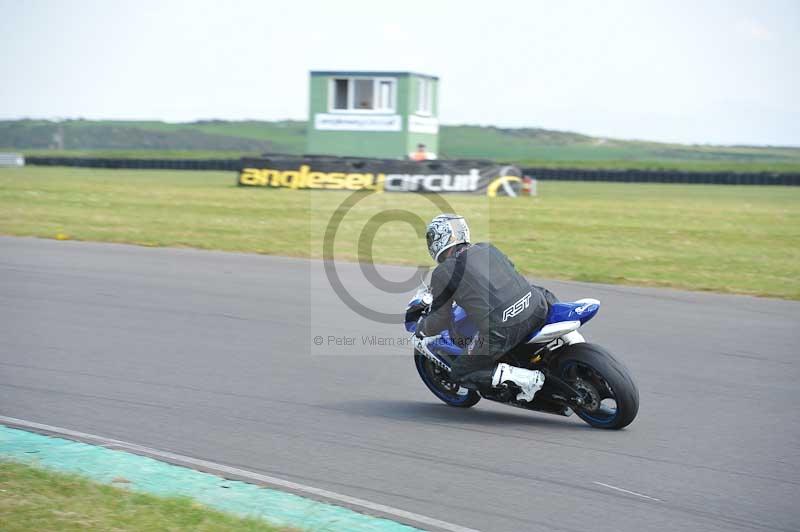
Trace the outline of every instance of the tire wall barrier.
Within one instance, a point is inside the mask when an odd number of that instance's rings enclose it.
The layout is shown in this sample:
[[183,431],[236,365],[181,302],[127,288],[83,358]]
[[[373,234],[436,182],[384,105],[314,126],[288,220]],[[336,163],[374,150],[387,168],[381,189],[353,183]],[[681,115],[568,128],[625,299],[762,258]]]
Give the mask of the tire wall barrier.
[[184,170],[210,170],[239,171],[241,167],[241,161],[237,159],[150,159],[128,158],[93,158],[71,157],[46,157],[32,156],[25,159],[27,165],[76,167],[122,169],[161,169]]
[[800,173],[777,173],[695,172],[668,170],[599,170],[552,168],[522,168],[523,173],[530,177],[545,181],[594,181],[644,183],[671,183],[737,185],[771,185],[800,186]]
[[[557,168],[522,168],[523,174],[542,181],[582,181],[652,183],[714,184],[727,185],[771,185],[800,186],[800,173],[773,173],[693,172],[666,170],[600,170]],[[218,170],[239,172],[244,165],[241,159],[158,159],[112,158],[52,157],[32,156],[25,159],[26,165],[81,167],[119,169],[162,169],[185,170]],[[268,155],[272,159],[292,159],[299,164],[314,157]],[[421,168],[428,164],[436,164],[436,160],[420,164]]]

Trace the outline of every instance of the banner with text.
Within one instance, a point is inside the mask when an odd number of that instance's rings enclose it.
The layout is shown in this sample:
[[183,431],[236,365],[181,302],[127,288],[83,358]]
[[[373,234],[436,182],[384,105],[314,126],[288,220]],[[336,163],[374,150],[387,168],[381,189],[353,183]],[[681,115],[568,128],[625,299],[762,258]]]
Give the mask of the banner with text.
[[374,159],[330,157],[291,157],[284,156],[272,158],[244,158],[238,180],[238,185],[249,186],[300,189],[350,190],[371,190],[379,192],[416,192],[449,193],[453,192],[485,194],[489,196],[518,196],[522,185],[521,172],[519,168],[509,165],[501,165],[486,161],[427,161],[423,162]]

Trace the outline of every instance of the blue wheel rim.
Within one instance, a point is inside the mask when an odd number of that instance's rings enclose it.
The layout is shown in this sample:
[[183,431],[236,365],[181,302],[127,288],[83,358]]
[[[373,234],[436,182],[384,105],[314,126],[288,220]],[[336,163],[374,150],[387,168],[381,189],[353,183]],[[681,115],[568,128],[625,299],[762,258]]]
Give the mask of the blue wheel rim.
[[599,417],[592,412],[580,409],[577,412],[580,416],[593,423],[599,425],[609,425],[613,424],[620,414],[619,404],[614,391],[599,372],[587,364],[575,361],[571,361],[562,368],[560,377],[570,383],[570,374],[580,368],[582,374],[588,374],[589,378],[600,379],[604,385],[612,395],[608,396],[600,397],[600,404],[598,408],[602,405],[602,401],[606,399],[613,399],[615,404],[614,413],[601,417]]
[[457,395],[444,392],[434,380],[428,368],[432,366],[424,357],[418,356],[416,359],[416,363],[419,374],[428,388],[441,400],[448,404],[456,406],[465,403],[470,397],[469,393],[462,396]]

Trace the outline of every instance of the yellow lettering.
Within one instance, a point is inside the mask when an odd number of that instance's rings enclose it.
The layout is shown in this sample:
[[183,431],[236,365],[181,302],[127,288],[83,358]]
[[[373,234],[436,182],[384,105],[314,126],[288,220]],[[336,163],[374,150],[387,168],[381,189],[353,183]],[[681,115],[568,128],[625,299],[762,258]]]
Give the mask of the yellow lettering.
[[300,168],[298,177],[292,184],[292,189],[303,188],[307,188],[308,174],[310,169],[308,165],[303,164]]
[[346,176],[345,188],[349,190],[358,190],[363,188],[366,177],[368,177],[363,174],[355,173],[351,173]]
[[246,168],[241,171],[240,177],[240,183],[242,184],[256,186],[262,186],[266,185],[264,177],[261,170],[253,168]]
[[245,185],[251,185],[281,187],[296,189],[310,188],[315,189],[321,189],[374,190],[380,192],[384,191],[385,174],[326,172],[314,172],[309,165],[301,164],[298,170],[285,170],[246,168],[242,169],[239,178],[239,183]]
[[309,172],[307,179],[307,184],[308,188],[324,188],[325,182],[328,176],[328,174],[321,172]]
[[263,172],[266,179],[270,181],[270,185],[273,187],[277,187],[281,186],[279,182],[280,172],[276,170],[270,169],[264,169]]
[[382,173],[377,175],[374,182],[371,186],[367,187],[378,192],[383,192],[384,188],[385,174]]
[[330,189],[340,189],[344,188],[346,176],[347,175],[343,173],[339,173],[334,172],[334,173],[327,173],[329,185],[323,188]]
[[282,171],[280,174],[279,186],[291,188],[296,188],[296,184],[299,177],[299,171]]

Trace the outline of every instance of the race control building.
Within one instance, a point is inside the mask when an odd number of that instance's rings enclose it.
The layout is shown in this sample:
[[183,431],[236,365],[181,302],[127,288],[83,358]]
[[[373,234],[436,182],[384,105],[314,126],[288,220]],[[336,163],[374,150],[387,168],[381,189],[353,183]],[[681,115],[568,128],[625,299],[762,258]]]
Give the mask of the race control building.
[[310,95],[306,153],[316,155],[350,156],[395,159],[406,159],[418,150],[421,143],[429,158],[435,158],[438,148],[438,77],[410,72],[352,71],[310,71]]

